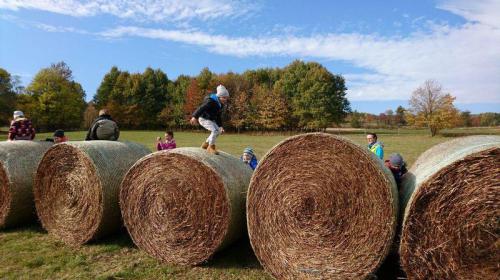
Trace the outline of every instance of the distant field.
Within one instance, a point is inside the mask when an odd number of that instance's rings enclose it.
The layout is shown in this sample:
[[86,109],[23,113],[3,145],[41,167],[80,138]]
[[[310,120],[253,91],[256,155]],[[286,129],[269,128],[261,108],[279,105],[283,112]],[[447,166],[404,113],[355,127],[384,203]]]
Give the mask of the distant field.
[[[25,227],[0,232],[0,279],[168,279],[271,279],[263,270],[256,259],[246,239],[215,255],[213,259],[204,265],[192,268],[162,265],[136,248],[125,232],[79,248],[68,247],[50,237],[37,225]],[[396,130],[377,130],[380,140],[384,143],[386,156],[395,151],[401,153],[410,165],[423,151],[436,144],[451,139],[440,136],[432,137],[428,136],[426,131]],[[217,147],[234,155],[238,156],[246,146],[252,146],[260,158],[273,146],[288,136],[282,135],[228,134],[220,137]],[[164,134],[160,131],[122,131],[120,140],[135,141],[143,144],[153,150],[156,137]],[[195,132],[177,132],[175,136],[178,146],[199,146],[208,134]],[[366,145],[364,131],[352,133],[339,132],[344,136],[362,145]],[[85,132],[68,132],[69,140],[83,140]],[[479,130],[480,134],[498,134],[496,129]],[[37,139],[41,140],[51,136],[51,133],[37,134]]]

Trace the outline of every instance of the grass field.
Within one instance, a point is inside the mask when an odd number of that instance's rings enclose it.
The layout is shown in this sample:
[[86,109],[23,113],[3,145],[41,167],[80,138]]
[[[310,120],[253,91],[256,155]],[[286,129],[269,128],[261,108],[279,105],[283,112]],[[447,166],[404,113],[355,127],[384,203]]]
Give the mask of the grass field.
[[[233,246],[217,254],[206,264],[192,268],[169,266],[158,262],[137,249],[125,232],[116,235],[79,248],[71,248],[47,235],[38,224],[0,232],[0,279],[271,279],[263,270],[253,254],[247,239],[243,239]],[[431,138],[425,131],[379,131],[379,139],[384,143],[386,156],[393,152],[400,152],[410,165],[424,151],[435,144],[451,139],[439,136]],[[219,138],[217,147],[234,155],[238,156],[246,146],[252,146],[260,159],[265,152],[287,136],[281,135],[227,134]],[[164,136],[162,131],[123,131],[120,139],[142,143],[153,150],[156,136]],[[199,146],[207,135],[206,133],[190,132],[177,132],[175,136],[178,147],[191,146]],[[342,135],[365,146],[365,137],[364,132]],[[71,140],[83,140],[85,132],[69,132],[67,134]],[[481,134],[497,134],[497,130],[480,130]],[[39,134],[36,138],[40,140],[51,136],[51,134]]]

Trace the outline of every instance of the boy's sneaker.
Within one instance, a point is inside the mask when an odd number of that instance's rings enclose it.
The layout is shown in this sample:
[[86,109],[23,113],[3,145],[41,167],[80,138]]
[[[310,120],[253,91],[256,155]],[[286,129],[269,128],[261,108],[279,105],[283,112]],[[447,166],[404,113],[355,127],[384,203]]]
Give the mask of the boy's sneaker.
[[207,151],[212,154],[217,155],[219,154],[217,150],[216,151],[216,146],[214,145],[209,145]]
[[202,149],[207,149],[209,147],[209,143],[208,142],[204,142],[201,146]]

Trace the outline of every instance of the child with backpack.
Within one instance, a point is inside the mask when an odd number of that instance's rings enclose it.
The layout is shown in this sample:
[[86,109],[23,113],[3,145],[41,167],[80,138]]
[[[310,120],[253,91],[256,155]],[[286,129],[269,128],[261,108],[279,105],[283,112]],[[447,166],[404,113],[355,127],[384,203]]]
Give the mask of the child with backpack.
[[228,102],[229,97],[229,93],[223,85],[219,85],[217,88],[217,92],[206,96],[203,102],[195,111],[192,115],[190,122],[193,125],[199,124],[211,132],[209,136],[201,147],[209,152],[209,153],[217,155],[218,153],[215,143],[218,136],[224,132],[222,125],[221,115],[225,104]]

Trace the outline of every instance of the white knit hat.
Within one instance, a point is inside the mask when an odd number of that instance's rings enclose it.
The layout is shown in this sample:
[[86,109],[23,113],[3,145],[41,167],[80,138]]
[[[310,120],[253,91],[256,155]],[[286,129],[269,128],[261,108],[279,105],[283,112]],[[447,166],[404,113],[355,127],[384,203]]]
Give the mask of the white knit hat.
[[15,119],[19,117],[24,117],[24,113],[21,111],[14,111],[13,115],[14,119]]
[[226,88],[223,85],[219,85],[217,88],[217,97],[229,97],[229,93]]

